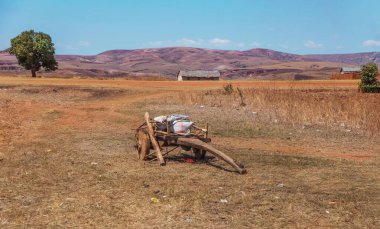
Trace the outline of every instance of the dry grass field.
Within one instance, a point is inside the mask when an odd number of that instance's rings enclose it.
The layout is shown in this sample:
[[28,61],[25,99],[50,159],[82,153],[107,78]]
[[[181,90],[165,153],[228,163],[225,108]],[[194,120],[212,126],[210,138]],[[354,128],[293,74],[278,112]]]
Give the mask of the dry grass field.
[[[357,81],[232,81],[232,90],[223,89],[227,82],[176,82],[80,79],[40,79],[1,77],[0,82],[0,228],[58,228],[62,227],[97,228],[332,228],[380,228],[380,114],[380,95],[356,93]],[[182,150],[171,155],[166,166],[161,167],[155,162],[140,162],[134,148],[134,128],[140,124],[147,110],[152,116],[173,113],[188,114],[201,125],[210,122],[212,144],[243,164],[249,173],[240,176],[223,162],[210,156],[204,162],[186,163],[181,159],[192,155]]]

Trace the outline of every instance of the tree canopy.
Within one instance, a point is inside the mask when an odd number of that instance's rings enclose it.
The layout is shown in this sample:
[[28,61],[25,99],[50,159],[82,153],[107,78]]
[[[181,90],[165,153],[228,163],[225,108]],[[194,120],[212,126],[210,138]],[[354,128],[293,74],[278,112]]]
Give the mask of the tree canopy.
[[54,57],[55,51],[54,44],[51,39],[50,35],[40,32],[34,32],[34,30],[30,30],[23,32],[19,35],[11,40],[11,47],[8,49],[9,53],[14,54],[18,61],[19,65],[32,72],[32,77],[36,77],[36,72],[40,70],[42,66],[46,71],[53,71],[58,68],[58,64]]
[[366,85],[377,85],[378,83],[377,77],[378,73],[378,68],[376,64],[374,63],[369,63],[361,67],[361,84]]
[[361,71],[361,81],[359,85],[359,89],[361,92],[370,93],[380,93],[380,86],[379,82],[377,78],[378,74],[378,68],[376,64],[374,63],[369,63],[367,64],[362,66]]

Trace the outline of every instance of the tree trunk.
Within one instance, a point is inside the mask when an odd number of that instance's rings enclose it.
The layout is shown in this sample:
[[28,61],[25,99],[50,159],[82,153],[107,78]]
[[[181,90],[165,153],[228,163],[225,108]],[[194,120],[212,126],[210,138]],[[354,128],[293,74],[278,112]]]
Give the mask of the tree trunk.
[[31,70],[32,73],[32,77],[35,78],[36,78],[36,71],[35,70]]

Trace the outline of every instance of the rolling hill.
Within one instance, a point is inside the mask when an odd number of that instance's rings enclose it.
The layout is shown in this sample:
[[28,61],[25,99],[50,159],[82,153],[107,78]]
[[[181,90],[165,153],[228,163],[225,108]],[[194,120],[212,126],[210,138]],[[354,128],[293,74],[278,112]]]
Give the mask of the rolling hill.
[[[228,79],[246,78],[253,79],[322,79],[329,78],[332,73],[337,71],[342,65],[361,65],[370,61],[380,64],[380,53],[333,54],[323,55],[299,55],[258,48],[244,51],[222,50],[218,50],[184,47],[173,47],[171,48],[160,48],[129,50],[113,50],[90,56],[76,55],[56,55],[56,58],[59,63],[59,68],[56,72],[42,73],[46,76],[72,76],[133,77],[137,78],[141,76],[175,78],[176,73],[180,70],[193,70],[197,69],[210,70],[220,70],[223,78]],[[15,57],[5,52],[0,52],[0,74],[29,74],[18,65]]]

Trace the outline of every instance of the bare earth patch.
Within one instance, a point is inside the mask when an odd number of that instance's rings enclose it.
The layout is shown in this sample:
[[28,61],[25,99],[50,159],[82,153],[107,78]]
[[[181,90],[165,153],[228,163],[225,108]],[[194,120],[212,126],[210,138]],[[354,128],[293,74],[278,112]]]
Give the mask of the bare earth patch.
[[[322,227],[375,228],[380,227],[380,180],[379,140],[376,135],[368,136],[360,131],[314,125],[305,127],[278,122],[254,122],[251,112],[241,109],[211,106],[206,104],[182,104],[176,94],[178,90],[195,91],[207,85],[182,85],[163,82],[143,83],[139,82],[66,79],[68,80],[40,79],[34,81],[17,79],[8,81],[0,86],[0,228],[81,227],[136,228],[236,228]],[[213,144],[244,164],[249,172],[245,175],[236,174],[227,164],[209,156],[205,163],[188,164],[179,159],[184,155],[191,156],[188,152],[180,151],[170,156],[166,167],[159,167],[156,162],[140,162],[133,147],[135,134],[132,129],[142,122],[145,110],[154,115],[173,113],[186,113],[202,124],[210,122]],[[163,102],[163,97],[172,99]]]

